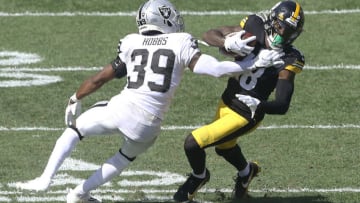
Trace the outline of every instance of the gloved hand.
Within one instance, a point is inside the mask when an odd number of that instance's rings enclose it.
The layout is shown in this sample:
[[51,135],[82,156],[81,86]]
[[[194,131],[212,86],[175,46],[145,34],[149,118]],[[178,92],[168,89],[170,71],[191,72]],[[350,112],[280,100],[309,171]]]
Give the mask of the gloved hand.
[[71,96],[69,100],[68,105],[66,108],[65,115],[65,124],[68,126],[76,126],[76,118],[80,115],[81,111],[81,101],[76,98],[76,92],[75,94]]
[[233,33],[225,37],[224,46],[224,47],[226,51],[235,53],[240,55],[241,56],[245,56],[251,53],[254,49],[254,47],[249,46],[246,44],[256,39],[256,36],[252,36],[245,39],[241,39],[242,35],[245,34],[245,30],[241,30],[241,31]]
[[255,114],[255,112],[257,108],[260,103],[260,100],[256,98],[249,96],[250,95],[235,94],[235,95],[239,101],[243,102],[245,104],[250,108],[251,112],[251,118],[253,118]]
[[281,58],[285,53],[281,51],[274,50],[262,49],[254,60],[254,66],[258,68],[264,68],[273,66],[277,67],[283,65],[284,63],[284,62]]

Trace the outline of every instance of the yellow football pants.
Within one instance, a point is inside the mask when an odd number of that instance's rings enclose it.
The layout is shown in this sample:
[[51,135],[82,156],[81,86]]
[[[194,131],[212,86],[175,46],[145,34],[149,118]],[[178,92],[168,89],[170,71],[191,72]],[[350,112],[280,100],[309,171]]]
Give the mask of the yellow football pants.
[[237,138],[242,135],[246,134],[255,129],[256,129],[259,124],[254,122],[249,123],[248,120],[225,105],[221,99],[217,109],[215,118],[213,122],[207,125],[201,127],[191,132],[199,146],[202,148],[215,145],[218,149],[228,149],[234,147],[237,143]]

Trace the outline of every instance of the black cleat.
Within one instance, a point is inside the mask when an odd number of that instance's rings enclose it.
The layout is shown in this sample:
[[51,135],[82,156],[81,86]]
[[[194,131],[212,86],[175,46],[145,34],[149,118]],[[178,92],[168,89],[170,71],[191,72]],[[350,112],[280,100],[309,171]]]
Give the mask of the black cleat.
[[261,170],[261,169],[257,163],[255,162],[250,162],[250,171],[248,175],[244,177],[240,177],[238,174],[235,180],[235,188],[234,190],[236,199],[237,198],[243,198],[247,196],[248,188],[253,178],[256,177]]
[[210,173],[208,169],[206,169],[206,173],[205,178],[201,179],[202,178],[197,178],[195,177],[191,174],[183,185],[179,187],[179,188],[175,194],[174,193],[173,199],[177,202],[187,202],[192,200],[195,196],[198,190],[209,181],[210,177]]

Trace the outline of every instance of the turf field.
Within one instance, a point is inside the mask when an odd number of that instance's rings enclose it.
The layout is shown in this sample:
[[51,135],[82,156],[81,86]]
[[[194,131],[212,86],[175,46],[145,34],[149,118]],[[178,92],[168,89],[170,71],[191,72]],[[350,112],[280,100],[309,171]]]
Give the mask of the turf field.
[[[64,202],[67,191],[87,177],[119,149],[121,139],[117,135],[84,140],[66,161],[54,180],[54,184],[47,193],[38,193],[18,191],[14,187],[14,182],[28,180],[40,175],[56,140],[64,129],[64,112],[67,101],[81,82],[115,57],[118,40],[130,32],[137,32],[135,13],[142,0],[101,0],[54,1],[48,0],[0,0],[0,162],[0,202]],[[360,0],[301,0],[306,15],[305,30],[295,44],[306,56],[306,66],[303,72],[297,76],[294,96],[289,112],[284,116],[267,116],[259,129],[239,140],[247,159],[258,161],[263,170],[251,185],[249,194],[253,197],[240,202],[262,203],[360,203],[360,110],[360,81],[359,47],[360,31]],[[205,76],[198,76],[187,72],[164,123],[163,131],[156,144],[145,154],[139,157],[122,175],[92,193],[106,202],[172,202],[172,195],[190,172],[182,147],[184,138],[192,129],[211,121],[220,95],[226,85],[226,78],[217,79]],[[237,24],[246,14],[269,8],[277,2],[273,0],[242,1],[228,0],[207,0],[181,1],[173,1],[183,13],[187,31],[198,37],[206,30],[216,26]],[[231,196],[235,171],[209,148],[207,162],[212,176],[210,181],[199,193],[195,201],[210,203],[233,203]],[[122,89],[125,80],[115,80],[82,101],[84,109],[99,100],[107,100]],[[224,59],[214,48],[201,47],[203,51]]]

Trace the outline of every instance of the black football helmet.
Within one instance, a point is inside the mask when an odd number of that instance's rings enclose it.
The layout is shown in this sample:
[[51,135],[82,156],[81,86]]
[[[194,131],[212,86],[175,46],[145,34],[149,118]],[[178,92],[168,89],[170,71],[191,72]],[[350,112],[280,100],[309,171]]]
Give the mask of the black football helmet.
[[269,19],[270,26],[267,30],[267,35],[268,35],[267,39],[271,48],[276,49],[281,49],[286,46],[291,44],[301,33],[303,31],[304,21],[304,13],[299,3],[289,0],[279,2],[270,10]]

